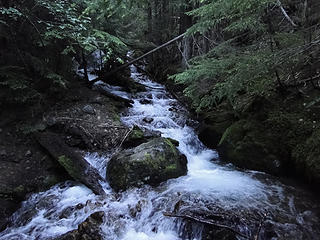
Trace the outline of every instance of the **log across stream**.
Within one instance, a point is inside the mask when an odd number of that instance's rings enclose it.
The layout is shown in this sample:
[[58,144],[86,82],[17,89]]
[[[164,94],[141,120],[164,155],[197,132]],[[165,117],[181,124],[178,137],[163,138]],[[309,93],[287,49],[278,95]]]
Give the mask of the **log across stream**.
[[[147,86],[147,91],[131,95],[123,91],[118,87],[107,87],[111,93],[129,99],[133,100],[133,106],[123,113],[121,121],[130,127],[134,125],[153,131],[159,131],[162,136],[171,138],[179,141],[179,150],[188,158],[188,175],[170,180],[155,188],[148,186],[130,189],[121,193],[114,193],[106,181],[101,183],[107,196],[98,196],[85,186],[75,182],[68,182],[59,184],[45,192],[34,194],[26,200],[12,218],[12,225],[0,234],[0,240],[21,239],[56,239],[63,234],[75,229],[93,213],[98,212],[104,212],[104,219],[101,225],[101,233],[104,239],[117,240],[156,240],[203,239],[223,231],[237,239],[319,239],[320,234],[319,225],[319,204],[305,191],[296,187],[285,185],[276,179],[264,173],[240,170],[230,165],[221,163],[217,152],[204,146],[199,140],[193,128],[188,125],[188,112],[166,91],[165,87],[150,80],[145,76],[138,73],[135,67],[131,65],[131,75],[133,79]],[[86,158],[89,163],[98,170],[101,176],[105,179],[105,167],[109,159],[108,156],[100,156],[94,153],[87,153]],[[147,98],[148,104],[140,103]],[[147,117],[149,121],[143,121]]]

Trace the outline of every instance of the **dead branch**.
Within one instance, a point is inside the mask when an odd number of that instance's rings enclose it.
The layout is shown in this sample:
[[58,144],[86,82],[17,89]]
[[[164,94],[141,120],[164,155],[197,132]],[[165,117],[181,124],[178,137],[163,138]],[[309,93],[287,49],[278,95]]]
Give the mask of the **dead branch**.
[[286,85],[285,87],[297,87],[302,85],[306,85],[306,83],[311,82],[312,82],[317,79],[320,78],[320,74],[318,74],[318,75],[310,77],[310,78],[305,79],[301,80],[295,84]]
[[120,149],[125,140],[126,140],[133,130],[134,129],[134,125],[126,134],[122,140],[120,144],[117,148],[115,152],[118,152]]
[[200,223],[210,225],[216,227],[225,229],[234,233],[244,238],[249,239],[250,239],[249,237],[234,229],[233,228],[226,225],[221,224],[206,220],[201,219],[188,215],[182,215],[165,212],[162,214],[167,217],[170,217],[181,218],[189,220]]
[[279,1],[281,0],[277,0],[278,6],[280,7],[281,11],[285,17],[290,23],[292,26],[297,27],[297,26],[294,22],[289,16],[283,7],[281,2]]
[[[133,60],[128,62],[129,63],[124,64],[112,71],[108,73],[105,77],[106,77],[110,76],[123,69],[135,63],[149,55],[167,46],[180,39],[184,37],[186,33],[184,33],[180,35],[165,43],[148,52],[137,58]],[[90,82],[91,85],[100,80],[102,79],[98,78],[91,81]]]
[[261,231],[263,223],[264,223],[268,215],[268,212],[265,212],[262,219],[261,220],[259,224],[258,230],[254,238],[254,240],[259,240],[259,235]]

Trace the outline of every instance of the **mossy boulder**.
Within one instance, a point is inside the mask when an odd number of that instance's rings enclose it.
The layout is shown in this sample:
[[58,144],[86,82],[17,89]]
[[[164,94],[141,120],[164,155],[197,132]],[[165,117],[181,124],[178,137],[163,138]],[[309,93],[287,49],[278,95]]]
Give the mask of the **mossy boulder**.
[[231,162],[237,166],[240,167],[256,170],[263,171],[274,174],[280,174],[282,166],[275,153],[277,148],[272,141],[273,138],[264,132],[264,127],[262,123],[254,120],[241,120],[236,122],[227,128],[219,142],[218,149],[223,159]]
[[124,150],[113,156],[109,162],[107,168],[107,178],[112,188],[117,191],[121,190],[125,190],[131,187],[138,187],[147,184],[153,186],[157,186],[162,182],[172,178],[176,178],[187,173],[187,161],[185,156],[180,153],[170,139],[162,138],[156,138],[131,149]]
[[233,123],[235,118],[234,114],[230,111],[226,110],[216,110],[218,111],[214,111],[206,113],[204,117],[204,121],[201,125],[199,131],[199,138],[207,147],[212,148],[216,148],[218,144],[220,139],[227,128]]

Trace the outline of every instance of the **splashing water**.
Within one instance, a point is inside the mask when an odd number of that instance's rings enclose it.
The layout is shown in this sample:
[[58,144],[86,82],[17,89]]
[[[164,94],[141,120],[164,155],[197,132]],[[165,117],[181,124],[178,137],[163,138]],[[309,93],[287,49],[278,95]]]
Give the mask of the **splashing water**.
[[[177,202],[184,201],[183,209],[200,209],[210,211],[212,207],[230,212],[260,212],[267,209],[274,218],[270,221],[273,225],[276,233],[289,239],[319,239],[318,219],[315,212],[318,207],[304,192],[282,184],[266,174],[250,171],[240,171],[231,166],[220,164],[217,152],[206,148],[199,140],[193,128],[187,125],[188,112],[174,99],[167,92],[163,86],[138,73],[135,67],[131,65],[131,75],[134,80],[146,86],[147,91],[133,96],[125,92],[120,88],[105,84],[105,90],[134,101],[133,107],[123,114],[122,121],[128,126],[137,125],[144,129],[161,132],[162,137],[169,137],[180,142],[178,149],[188,158],[188,175],[170,180],[156,188],[148,186],[139,189],[134,188],[119,194],[114,193],[106,181],[102,184],[107,193],[107,197],[96,196],[87,187],[75,182],[68,182],[57,185],[45,192],[33,194],[12,217],[12,223],[10,227],[0,234],[0,239],[51,239],[74,229],[90,215],[98,211],[105,211],[106,217],[101,229],[105,239],[115,240],[119,239],[126,240],[160,240],[201,239],[203,226],[196,224],[192,225],[192,231],[186,234],[186,225],[181,219],[167,218],[162,212],[172,212]],[[100,156],[95,153],[87,153],[84,158],[93,166],[98,169],[101,176],[105,178],[106,170],[106,164],[110,156]],[[252,236],[253,232],[244,226],[237,229]],[[140,103],[146,99],[150,100],[150,104]],[[151,119],[148,124],[144,121],[145,117]]]

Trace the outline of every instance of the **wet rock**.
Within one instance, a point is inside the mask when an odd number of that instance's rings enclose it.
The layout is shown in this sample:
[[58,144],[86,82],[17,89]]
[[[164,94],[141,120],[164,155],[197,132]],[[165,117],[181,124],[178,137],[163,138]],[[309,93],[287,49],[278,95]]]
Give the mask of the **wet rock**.
[[149,124],[153,122],[154,120],[154,119],[150,117],[146,117],[142,120],[145,122]]
[[101,233],[100,226],[103,223],[105,215],[104,212],[100,211],[102,212],[97,212],[90,215],[84,222],[79,225],[77,229],[69,232],[59,237],[54,239],[55,240],[100,240],[104,239]]
[[116,101],[120,103],[121,103],[125,104],[123,105],[127,107],[132,107],[133,101],[119,96],[107,91],[106,92],[104,88],[103,87],[103,86],[98,85],[94,85],[93,89],[97,91],[107,97]]
[[109,162],[107,168],[107,177],[112,188],[117,191],[127,189],[134,186],[138,187],[144,184],[148,184],[152,186],[157,186],[162,182],[172,178],[176,178],[187,173],[187,161],[185,156],[179,153],[179,152],[171,141],[165,138],[155,138],[132,149],[124,150],[113,156]]
[[173,112],[177,112],[178,110],[178,109],[174,107],[170,107],[168,110]]
[[142,104],[146,104],[144,105],[148,104],[152,104],[152,101],[148,99],[145,99],[138,101]]
[[85,105],[82,109],[83,112],[88,114],[95,115],[95,109],[90,105]]
[[74,179],[81,182],[90,188],[95,194],[106,195],[102,187],[99,182],[104,181],[95,168],[94,168],[78,153],[69,147],[67,145],[57,134],[49,132],[35,134],[36,138],[40,145],[46,149],[55,160],[59,162],[61,166],[65,168],[69,175]]
[[149,99],[153,99],[153,97],[151,93],[147,95],[148,100]]
[[138,126],[134,126],[132,130],[129,135],[123,143],[122,147],[123,146],[125,148],[130,148],[135,147],[147,141],[147,137],[146,139],[144,132]]

